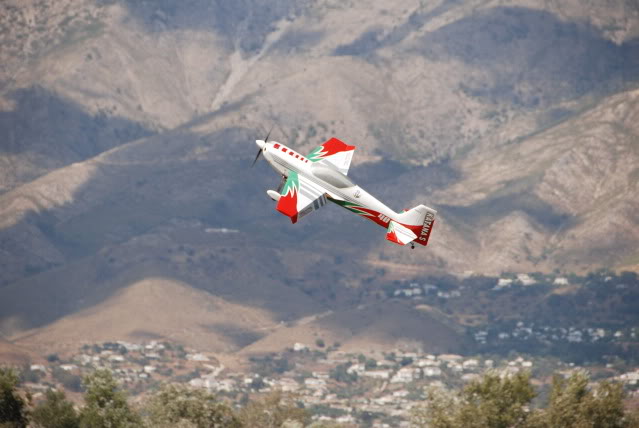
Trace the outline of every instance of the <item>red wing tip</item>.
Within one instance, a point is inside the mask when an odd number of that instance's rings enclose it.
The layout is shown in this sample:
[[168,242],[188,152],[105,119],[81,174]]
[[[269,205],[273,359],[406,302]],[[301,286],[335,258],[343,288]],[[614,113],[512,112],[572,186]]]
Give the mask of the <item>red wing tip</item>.
[[323,142],[322,146],[326,147],[328,146],[333,148],[333,150],[338,149],[337,151],[348,151],[353,150],[357,147],[356,146],[352,146],[347,144],[338,138],[332,137],[324,143]]

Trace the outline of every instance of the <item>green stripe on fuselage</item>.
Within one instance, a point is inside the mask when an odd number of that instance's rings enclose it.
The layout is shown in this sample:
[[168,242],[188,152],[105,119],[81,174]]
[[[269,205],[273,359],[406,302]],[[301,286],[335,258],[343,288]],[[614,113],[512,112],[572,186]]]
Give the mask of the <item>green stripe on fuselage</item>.
[[331,201],[357,214],[365,215],[369,215],[367,212],[362,210],[360,206],[351,202],[333,199],[331,199]]

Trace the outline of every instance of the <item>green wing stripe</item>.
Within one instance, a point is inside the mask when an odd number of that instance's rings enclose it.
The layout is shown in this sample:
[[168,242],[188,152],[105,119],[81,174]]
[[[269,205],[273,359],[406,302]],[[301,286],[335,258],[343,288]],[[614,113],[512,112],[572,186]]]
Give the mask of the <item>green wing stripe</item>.
[[284,186],[281,191],[281,196],[286,196],[289,192],[289,190],[292,194],[297,189],[299,189],[299,180],[297,172],[289,170],[289,174],[286,182]]
[[321,153],[323,149],[323,147],[321,146],[319,146],[314,149],[309,153],[307,157],[310,161],[315,162],[321,160],[320,152]]

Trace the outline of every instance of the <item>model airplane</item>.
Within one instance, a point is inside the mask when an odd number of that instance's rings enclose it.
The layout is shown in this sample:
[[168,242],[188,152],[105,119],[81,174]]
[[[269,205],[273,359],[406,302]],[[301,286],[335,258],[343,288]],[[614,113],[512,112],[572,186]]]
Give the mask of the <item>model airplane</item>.
[[426,247],[432,230],[436,211],[423,205],[399,213],[395,212],[351,181],[347,175],[355,147],[348,145],[336,138],[332,138],[313,150],[308,156],[304,156],[280,143],[268,141],[268,134],[265,140],[255,140],[260,149],[253,163],[262,155],[276,171],[283,176],[278,191],[268,190],[267,194],[277,203],[276,209],[290,218],[293,224],[330,201],[374,222],[387,229],[386,239],[400,245],[410,244],[413,249],[415,242]]

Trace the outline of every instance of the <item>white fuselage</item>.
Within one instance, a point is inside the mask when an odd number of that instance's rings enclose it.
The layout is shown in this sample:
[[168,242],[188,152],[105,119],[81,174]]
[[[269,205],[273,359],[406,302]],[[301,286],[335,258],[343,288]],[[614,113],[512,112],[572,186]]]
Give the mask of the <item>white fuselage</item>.
[[338,187],[319,177],[317,173],[318,168],[314,167],[315,163],[293,150],[277,142],[265,142],[257,140],[257,144],[262,150],[262,154],[272,167],[283,176],[288,176],[289,171],[293,171],[325,190],[330,199],[338,201],[345,201],[368,209],[378,214],[378,218],[372,220],[381,225],[387,225],[391,219],[397,220],[398,214],[357,185],[353,183],[345,176],[335,169],[335,173],[340,175],[351,184]]

